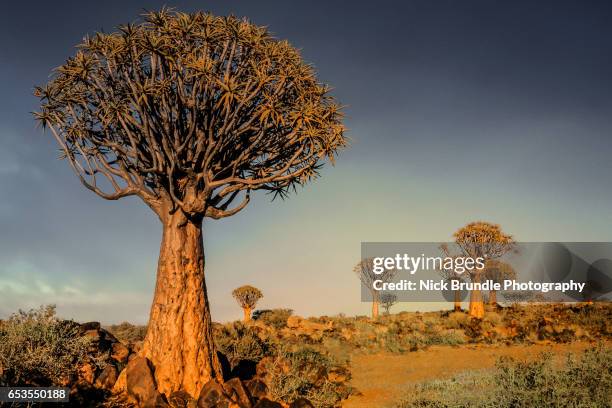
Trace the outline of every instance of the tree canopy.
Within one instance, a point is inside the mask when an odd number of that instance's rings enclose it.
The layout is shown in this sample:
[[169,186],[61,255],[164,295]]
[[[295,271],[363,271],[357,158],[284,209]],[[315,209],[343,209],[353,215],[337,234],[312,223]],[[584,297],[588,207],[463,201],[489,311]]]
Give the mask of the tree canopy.
[[516,279],[517,275],[516,270],[509,263],[495,259],[489,259],[485,264],[485,277],[495,282],[500,283],[504,280],[509,279]]
[[383,282],[389,282],[396,275],[397,271],[396,269],[386,269],[381,273],[377,275],[374,271],[374,263],[373,258],[366,258],[359,262],[353,269],[354,273],[358,276],[363,285],[374,295],[377,291],[373,288],[373,284],[376,280],[380,280]]
[[481,221],[471,222],[454,233],[455,241],[465,255],[473,258],[482,257],[489,259],[493,259],[498,258],[514,248],[515,243],[512,236],[504,233],[501,228],[500,225]]
[[390,308],[397,303],[397,297],[398,296],[393,293],[387,292],[383,292],[380,296],[380,301],[385,310],[386,313],[389,314]]
[[202,12],[182,13],[165,9],[145,14],[142,22],[122,26],[118,32],[95,34],[84,39],[75,55],[58,68],[49,83],[34,90],[41,101],[41,109],[35,115],[42,125],[51,129],[63,152],[84,185],[104,198],[113,200],[132,195],[139,196],[160,215],[180,210],[188,216],[220,218],[235,214],[247,205],[252,190],[263,190],[282,196],[316,176],[324,161],[333,161],[338,149],[346,145],[341,108],[330,95],[328,87],[318,82],[312,67],[303,62],[299,52],[287,42],[275,39],[265,28],[235,17],[218,17]]
[[233,290],[232,295],[238,302],[242,308],[252,308],[256,305],[257,301],[263,297],[262,292],[258,289],[254,287],[249,285],[245,285],[240,287]]

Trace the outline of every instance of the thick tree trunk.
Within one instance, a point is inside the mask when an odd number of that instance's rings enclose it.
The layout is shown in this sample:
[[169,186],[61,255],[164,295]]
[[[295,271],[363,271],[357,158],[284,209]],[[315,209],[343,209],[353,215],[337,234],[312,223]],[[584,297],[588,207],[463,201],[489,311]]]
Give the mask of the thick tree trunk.
[[196,399],[202,386],[212,378],[222,379],[221,367],[216,354],[213,340],[211,319],[206,290],[204,271],[204,257],[202,233],[202,223],[189,221],[182,214],[176,213],[163,219],[163,237],[160,251],[155,292],[150,314],[148,329],[144,342],[142,354],[153,363],[159,391],[167,395],[174,391],[184,390]]
[[[482,318],[484,317],[484,303],[482,298],[482,294],[481,290],[473,290],[470,292],[469,315],[473,317]],[[481,279],[480,274],[476,273],[472,279],[474,283],[479,283]]]
[[252,309],[248,307],[244,307],[246,308],[243,308],[244,316],[244,322],[250,322],[251,320]]

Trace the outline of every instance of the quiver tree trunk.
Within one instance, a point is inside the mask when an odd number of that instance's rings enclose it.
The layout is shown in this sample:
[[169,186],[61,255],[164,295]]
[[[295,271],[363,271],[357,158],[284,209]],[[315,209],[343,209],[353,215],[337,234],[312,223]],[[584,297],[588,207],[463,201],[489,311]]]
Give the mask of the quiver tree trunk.
[[244,307],[243,309],[244,315],[244,322],[250,322],[251,320],[252,308],[248,307]]
[[159,391],[167,395],[174,391],[183,390],[196,398],[202,386],[212,378],[222,379],[222,373],[213,342],[212,325],[206,290],[204,270],[204,257],[201,220],[193,221],[178,212],[163,218],[163,235],[158,266],[156,286],[149,322],[142,353],[152,362]]
[[374,319],[378,318],[379,314],[379,302],[380,304],[379,298],[377,293],[373,293],[372,306],[372,318]]
[[[484,305],[481,290],[473,290],[470,292],[469,313],[470,316],[478,318],[484,318]],[[481,273],[474,273],[472,277],[473,283],[480,283],[481,279]]]

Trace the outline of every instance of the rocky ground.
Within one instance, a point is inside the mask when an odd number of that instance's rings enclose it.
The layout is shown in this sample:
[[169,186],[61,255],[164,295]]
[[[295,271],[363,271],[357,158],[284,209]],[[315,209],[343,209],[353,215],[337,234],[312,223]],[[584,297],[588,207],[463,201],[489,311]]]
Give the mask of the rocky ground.
[[[224,368],[225,384],[219,384],[212,381],[205,385],[195,400],[180,391],[166,397],[157,392],[151,365],[138,354],[146,328],[127,324],[105,327],[96,322],[70,325],[80,337],[87,340],[87,350],[73,377],[60,380],[71,387],[71,400],[73,406],[208,407],[276,408],[321,407],[381,407],[392,402],[407,382],[445,377],[462,369],[490,367],[501,355],[531,356],[542,350],[563,351],[585,348],[596,343],[609,344],[612,336],[612,307],[608,304],[588,305],[533,305],[490,309],[484,319],[473,319],[463,312],[404,312],[381,317],[375,320],[365,317],[330,317],[304,318],[292,315],[289,310],[258,311],[250,323],[235,322],[214,325],[215,337]],[[3,375],[0,359],[0,384]]]

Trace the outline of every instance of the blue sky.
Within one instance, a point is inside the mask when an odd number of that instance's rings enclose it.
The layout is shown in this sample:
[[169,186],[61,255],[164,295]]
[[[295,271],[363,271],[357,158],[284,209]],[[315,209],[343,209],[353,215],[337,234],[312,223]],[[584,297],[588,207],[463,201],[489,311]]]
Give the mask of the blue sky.
[[[612,9],[607,2],[437,1],[379,2],[165,2],[185,11],[200,9],[246,16],[302,49],[304,58],[315,65],[321,79],[334,87],[334,95],[345,104],[351,147],[342,153],[335,167],[326,167],[321,178],[287,200],[271,202],[266,194],[258,195],[250,207],[230,219],[205,222],[206,274],[214,320],[239,319],[241,312],[229,293],[241,284],[254,284],[265,293],[260,307],[288,307],[303,315],[368,313],[369,305],[360,303],[359,283],[351,269],[359,259],[360,241],[445,241],[463,224],[479,218],[497,223],[521,241],[612,241],[611,185],[612,117]],[[52,137],[36,129],[30,113],[38,108],[31,88],[46,81],[52,68],[64,62],[84,34],[134,20],[142,10],[159,8],[162,2],[55,2],[7,4],[0,20],[0,72],[2,79],[0,106],[0,317],[18,309],[56,302],[60,314],[80,320],[145,322],[151,302],[161,230],[158,219],[136,198],[108,203],[83,188],[59,156]],[[404,304],[398,308],[413,309],[424,306]]]

